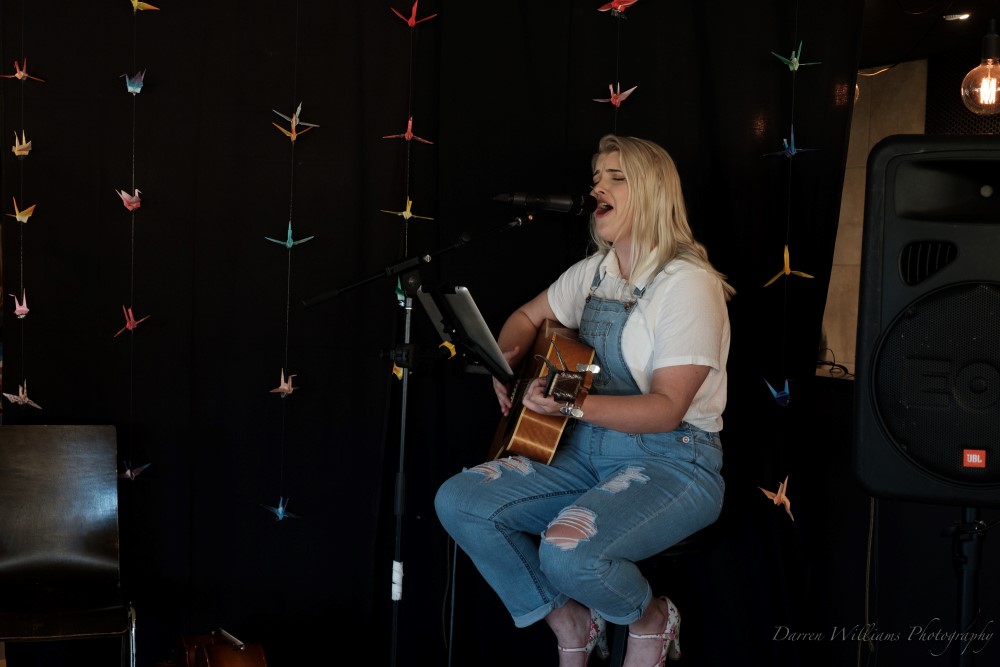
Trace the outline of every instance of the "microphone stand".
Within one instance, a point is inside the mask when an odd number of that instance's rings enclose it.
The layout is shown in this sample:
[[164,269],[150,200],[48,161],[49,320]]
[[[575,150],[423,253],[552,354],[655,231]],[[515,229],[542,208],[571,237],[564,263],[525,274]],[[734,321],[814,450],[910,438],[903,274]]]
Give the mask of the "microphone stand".
[[[398,276],[405,297],[401,304],[404,309],[403,344],[390,353],[395,363],[403,368],[409,368],[414,362],[413,348],[410,342],[413,298],[421,286],[419,270],[422,265],[428,264],[440,255],[470,243],[472,238],[464,232],[450,245],[428,254],[413,256],[402,260],[347,286],[336,288],[302,300],[302,306],[312,307],[331,300],[345,293],[384,277]],[[399,603],[402,598],[403,563],[402,558],[402,521],[405,510],[405,458],[409,379],[409,373],[402,374],[398,463],[394,489],[395,543],[391,577],[392,617],[392,631],[390,667],[396,667],[397,661]],[[526,212],[494,229],[494,233],[521,226],[534,219],[533,213]]]
[[[410,257],[386,267],[381,271],[342,288],[333,289],[302,301],[304,307],[311,307],[333,299],[340,295],[384,277],[398,276],[404,297],[400,305],[404,308],[403,343],[391,351],[390,356],[397,365],[405,369],[411,368],[415,360],[411,338],[411,323],[414,297],[421,285],[419,267],[432,261],[436,257],[468,243],[470,239],[464,232],[453,244],[432,253]],[[399,602],[402,598],[403,563],[402,558],[402,521],[405,510],[405,457],[408,405],[409,373],[403,372],[401,382],[401,393],[398,462],[394,488],[395,544],[391,575],[392,621],[391,666],[395,666],[397,661]]]

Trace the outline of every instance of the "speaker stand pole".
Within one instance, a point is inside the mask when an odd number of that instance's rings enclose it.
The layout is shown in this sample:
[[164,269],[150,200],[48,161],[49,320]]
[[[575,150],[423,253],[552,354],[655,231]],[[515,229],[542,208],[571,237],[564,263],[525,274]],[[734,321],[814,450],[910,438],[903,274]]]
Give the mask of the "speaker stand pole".
[[[979,509],[966,507],[963,511],[963,520],[949,529],[946,534],[951,534],[953,538],[953,561],[959,580],[958,608],[959,616],[959,632],[970,633],[978,615],[978,579],[983,543],[987,526],[979,518]],[[975,652],[970,647],[971,642],[964,643],[960,641],[955,644],[957,667],[973,667]]]

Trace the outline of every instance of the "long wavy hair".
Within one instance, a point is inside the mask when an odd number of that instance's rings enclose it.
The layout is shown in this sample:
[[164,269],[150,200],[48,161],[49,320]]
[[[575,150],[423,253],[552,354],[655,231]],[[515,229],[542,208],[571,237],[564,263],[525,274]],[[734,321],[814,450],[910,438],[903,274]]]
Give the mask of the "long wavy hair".
[[[695,239],[688,221],[679,174],[672,159],[665,149],[649,140],[608,134],[600,139],[598,151],[592,159],[592,170],[595,166],[598,156],[618,151],[622,171],[629,185],[630,193],[623,215],[631,215],[631,271],[628,281],[630,289],[634,287],[631,277],[642,275],[655,268],[661,268],[674,258],[682,258],[717,276],[721,282],[727,301],[736,291],[709,260],[706,248]],[[595,217],[591,215],[590,235],[598,253],[607,253],[614,243],[602,239],[596,232]]]

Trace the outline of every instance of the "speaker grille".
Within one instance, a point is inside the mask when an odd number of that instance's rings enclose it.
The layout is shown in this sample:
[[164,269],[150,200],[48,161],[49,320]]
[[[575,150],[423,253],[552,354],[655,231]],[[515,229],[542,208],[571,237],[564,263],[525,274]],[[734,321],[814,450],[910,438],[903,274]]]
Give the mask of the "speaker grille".
[[[997,330],[1000,325],[1000,286],[992,283],[964,283],[949,286],[925,295],[900,312],[881,337],[874,355],[871,392],[880,425],[894,446],[917,466],[936,477],[959,484],[1000,485],[1000,338]],[[967,467],[965,453],[969,450],[985,452],[986,467]]]
[[957,248],[954,243],[946,241],[920,241],[910,243],[904,247],[900,255],[900,276],[904,283],[910,286],[916,286],[955,260]]

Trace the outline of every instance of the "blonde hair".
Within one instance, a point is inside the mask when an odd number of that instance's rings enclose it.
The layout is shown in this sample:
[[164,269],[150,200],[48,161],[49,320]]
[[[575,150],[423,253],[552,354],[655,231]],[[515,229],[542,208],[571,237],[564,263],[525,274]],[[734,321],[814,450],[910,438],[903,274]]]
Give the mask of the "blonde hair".
[[[726,277],[714,268],[709,260],[706,248],[694,238],[687,216],[679,174],[672,159],[665,149],[649,140],[608,134],[601,138],[597,152],[591,161],[594,168],[598,156],[614,152],[619,152],[621,169],[629,186],[629,198],[623,214],[632,218],[629,287],[633,287],[632,278],[662,267],[675,258],[682,258],[719,277],[727,300],[736,292],[726,281]],[[596,232],[595,217],[591,215],[590,236],[599,253],[607,253],[614,243],[602,239]]]

